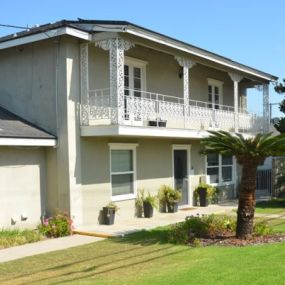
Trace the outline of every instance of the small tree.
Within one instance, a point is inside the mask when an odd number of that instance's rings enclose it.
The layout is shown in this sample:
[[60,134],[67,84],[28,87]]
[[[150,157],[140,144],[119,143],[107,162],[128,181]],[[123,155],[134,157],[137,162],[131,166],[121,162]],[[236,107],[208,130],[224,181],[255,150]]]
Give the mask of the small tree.
[[252,238],[255,206],[256,181],[257,167],[264,162],[265,158],[269,156],[277,156],[285,154],[285,133],[274,137],[272,133],[264,134],[258,134],[254,137],[245,138],[240,134],[233,134],[222,131],[214,132],[216,131],[209,131],[210,136],[202,139],[201,142],[204,147],[202,153],[205,154],[216,153],[224,155],[231,155],[235,156],[237,161],[242,167],[242,173],[239,197],[239,201],[237,215],[237,222],[236,237],[240,239]]
[[[281,118],[279,118],[278,122],[274,124],[274,126],[278,132],[279,131],[281,133],[285,133],[285,117]],[[275,88],[274,88],[277,93],[281,94],[285,93],[285,79],[283,79],[283,83],[280,83],[275,86]],[[279,110],[283,113],[285,114],[285,98],[279,105]]]

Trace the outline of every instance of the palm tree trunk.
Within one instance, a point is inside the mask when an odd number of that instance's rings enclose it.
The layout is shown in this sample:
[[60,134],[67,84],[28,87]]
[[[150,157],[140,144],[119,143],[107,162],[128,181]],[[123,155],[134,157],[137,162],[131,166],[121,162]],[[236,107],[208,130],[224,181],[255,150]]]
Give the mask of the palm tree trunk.
[[255,159],[241,159],[241,158],[237,160],[243,167],[242,171],[241,186],[239,194],[239,202],[237,214],[237,222],[236,237],[240,239],[248,239],[252,237],[253,229],[255,206],[256,177],[257,171],[257,166],[261,163],[259,158],[257,162]]

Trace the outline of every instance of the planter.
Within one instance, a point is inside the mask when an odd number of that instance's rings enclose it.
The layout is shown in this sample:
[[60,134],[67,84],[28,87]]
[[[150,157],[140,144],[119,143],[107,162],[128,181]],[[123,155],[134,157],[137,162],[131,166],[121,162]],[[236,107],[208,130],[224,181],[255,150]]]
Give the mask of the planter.
[[107,225],[111,225],[114,224],[115,218],[115,209],[113,208],[103,207],[102,217],[103,219],[103,224]]
[[143,202],[144,216],[146,218],[151,218],[153,215],[153,208],[151,204],[147,202]]
[[167,211],[167,207],[166,202],[160,202],[159,205],[159,211],[162,213],[166,213]]
[[168,212],[169,213],[174,213],[178,211],[178,202],[173,202],[175,203],[169,203],[167,204]]
[[149,126],[153,126],[158,127],[156,126],[161,127],[166,127],[166,122],[168,121],[164,120],[155,121],[157,120],[151,120],[153,121],[149,121],[148,124]]
[[203,187],[199,188],[198,187],[198,191],[200,206],[202,207],[206,207],[207,205],[207,188],[201,188]]

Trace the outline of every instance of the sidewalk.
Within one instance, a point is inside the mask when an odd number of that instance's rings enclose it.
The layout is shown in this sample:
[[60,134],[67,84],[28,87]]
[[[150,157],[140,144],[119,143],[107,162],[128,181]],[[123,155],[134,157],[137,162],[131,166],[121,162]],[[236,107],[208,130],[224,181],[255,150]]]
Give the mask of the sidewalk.
[[76,235],[69,236],[60,238],[46,240],[14,247],[4,249],[0,250],[0,263],[22,258],[29,256],[46,253],[48,252],[60,250],[78,246],[102,240],[102,238],[88,236]]

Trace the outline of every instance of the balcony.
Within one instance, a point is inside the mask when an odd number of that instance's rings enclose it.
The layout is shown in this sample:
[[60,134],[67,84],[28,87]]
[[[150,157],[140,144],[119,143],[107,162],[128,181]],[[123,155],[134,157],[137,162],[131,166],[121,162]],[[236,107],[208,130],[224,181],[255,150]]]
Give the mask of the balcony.
[[235,117],[234,107],[199,101],[189,100],[185,103],[183,98],[155,93],[129,89],[125,89],[120,109],[118,100],[112,98],[110,89],[100,89],[98,90],[90,90],[88,93],[88,100],[87,104],[82,105],[81,120],[83,126],[107,126],[113,125],[142,127],[150,129],[178,129],[199,131],[216,130],[221,130],[233,132],[236,128],[239,132],[251,134],[262,132],[263,124],[262,117],[249,113],[244,110],[239,110]]

